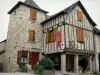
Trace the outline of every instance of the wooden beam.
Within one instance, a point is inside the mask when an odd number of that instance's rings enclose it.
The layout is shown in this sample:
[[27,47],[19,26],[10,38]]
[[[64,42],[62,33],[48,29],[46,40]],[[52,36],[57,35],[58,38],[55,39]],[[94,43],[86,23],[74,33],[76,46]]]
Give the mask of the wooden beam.
[[[77,27],[84,30],[91,31],[92,33],[93,31],[85,28],[83,28],[70,24],[64,21],[62,22],[52,26],[52,27],[49,27],[50,28],[57,26],[59,25],[59,26],[62,26],[65,23],[65,25],[68,25],[73,27]],[[44,30],[43,31],[47,30],[48,28]],[[59,24],[60,24],[60,25]]]

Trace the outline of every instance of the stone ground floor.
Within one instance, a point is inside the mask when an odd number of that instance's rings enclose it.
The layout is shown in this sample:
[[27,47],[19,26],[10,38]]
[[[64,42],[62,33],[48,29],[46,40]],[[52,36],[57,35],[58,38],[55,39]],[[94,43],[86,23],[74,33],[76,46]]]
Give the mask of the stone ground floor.
[[15,73],[0,73],[0,75],[34,75],[36,74],[27,73],[23,73],[17,72]]
[[17,47],[14,53],[15,54],[8,55],[6,52],[5,62],[4,63],[3,72],[15,72],[19,70],[19,66],[18,63],[25,63],[29,69],[30,71],[30,69],[33,70],[30,68],[33,68],[35,64],[36,64],[39,59],[41,59],[41,52],[40,51],[42,50],[36,49],[29,50],[27,49],[22,49],[18,48],[17,50]]

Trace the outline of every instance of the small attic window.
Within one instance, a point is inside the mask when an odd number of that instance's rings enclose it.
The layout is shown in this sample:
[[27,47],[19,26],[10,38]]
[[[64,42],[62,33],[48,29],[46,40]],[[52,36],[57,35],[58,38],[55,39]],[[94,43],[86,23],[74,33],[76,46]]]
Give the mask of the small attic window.
[[16,15],[16,11],[14,11],[14,15]]
[[79,11],[78,9],[77,14],[77,19],[78,21],[82,21],[83,19],[83,15],[82,11]]

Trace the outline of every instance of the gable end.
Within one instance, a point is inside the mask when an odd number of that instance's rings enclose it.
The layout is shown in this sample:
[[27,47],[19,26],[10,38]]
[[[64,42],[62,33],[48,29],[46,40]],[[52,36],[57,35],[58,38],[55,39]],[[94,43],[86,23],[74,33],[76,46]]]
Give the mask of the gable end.
[[59,15],[64,13],[67,14],[71,12],[76,6],[79,6],[82,10],[83,12],[86,16],[89,21],[93,26],[97,26],[95,22],[93,21],[84,7],[80,1],[77,2],[73,4],[67,8],[55,14],[49,18],[45,20],[42,22],[40,23],[42,24],[46,22],[47,21],[48,21],[53,18]]

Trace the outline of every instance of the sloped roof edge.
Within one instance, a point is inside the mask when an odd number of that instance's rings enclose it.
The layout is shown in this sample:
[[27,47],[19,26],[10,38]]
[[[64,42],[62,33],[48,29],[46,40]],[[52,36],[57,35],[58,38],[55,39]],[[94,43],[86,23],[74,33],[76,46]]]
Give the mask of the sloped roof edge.
[[73,4],[65,9],[53,15],[49,18],[41,22],[41,24],[42,24],[57,16],[58,15],[62,14],[63,12],[67,14],[78,5],[80,6],[80,7],[83,11],[87,18],[91,23],[93,26],[97,26],[95,22],[93,21],[84,7],[80,1],[77,1],[77,2]]
[[32,6],[27,4],[20,1],[7,13],[10,14],[18,7],[18,6],[22,4],[23,5],[36,9],[42,11],[46,13],[48,13],[48,11],[43,10]]
[[6,42],[6,39],[0,42],[0,43],[5,42]]
[[0,55],[6,52],[5,51],[5,50],[1,51],[0,50]]
[[94,33],[100,35],[100,29],[99,29],[95,27],[93,29]]
[[36,4],[37,3],[32,0],[25,0],[25,2],[24,3],[37,8],[40,9],[42,9]]

